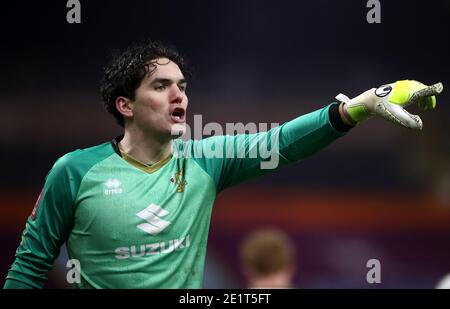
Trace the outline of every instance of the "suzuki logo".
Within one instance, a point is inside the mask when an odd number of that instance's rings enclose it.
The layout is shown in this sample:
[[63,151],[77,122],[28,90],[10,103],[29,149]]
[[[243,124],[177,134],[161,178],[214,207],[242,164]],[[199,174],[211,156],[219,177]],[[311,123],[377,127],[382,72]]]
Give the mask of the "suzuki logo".
[[169,221],[167,221],[160,218],[165,216],[169,214],[168,211],[155,204],[150,204],[147,208],[143,210],[136,214],[139,217],[143,219],[149,223],[144,223],[137,225],[137,229],[138,228],[154,236],[158,234],[170,225],[172,223]]

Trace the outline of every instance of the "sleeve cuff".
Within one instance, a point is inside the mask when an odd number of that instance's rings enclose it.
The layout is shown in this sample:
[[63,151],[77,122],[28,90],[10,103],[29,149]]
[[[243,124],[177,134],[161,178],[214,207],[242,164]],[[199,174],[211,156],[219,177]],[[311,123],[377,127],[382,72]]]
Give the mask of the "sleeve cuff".
[[347,132],[354,127],[345,123],[344,122],[341,117],[339,113],[339,104],[337,103],[333,103],[330,107],[328,111],[329,113],[329,120],[334,129],[339,132]]

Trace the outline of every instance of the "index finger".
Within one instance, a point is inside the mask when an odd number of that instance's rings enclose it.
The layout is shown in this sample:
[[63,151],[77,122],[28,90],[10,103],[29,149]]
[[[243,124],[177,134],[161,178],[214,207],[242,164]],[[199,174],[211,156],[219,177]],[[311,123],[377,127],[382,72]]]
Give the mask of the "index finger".
[[413,93],[412,97],[411,95],[410,101],[408,105],[416,103],[421,98],[434,96],[440,94],[443,90],[443,85],[441,82],[437,83],[417,91]]

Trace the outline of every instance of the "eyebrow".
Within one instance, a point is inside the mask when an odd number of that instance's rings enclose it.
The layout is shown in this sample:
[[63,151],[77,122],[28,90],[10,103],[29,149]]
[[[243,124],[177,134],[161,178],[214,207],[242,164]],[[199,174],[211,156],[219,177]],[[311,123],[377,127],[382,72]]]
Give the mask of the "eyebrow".
[[[150,83],[153,84],[159,83],[164,84],[169,84],[173,82],[173,80],[166,78],[156,78]],[[186,79],[182,78],[175,83],[180,84],[187,84],[187,83]]]

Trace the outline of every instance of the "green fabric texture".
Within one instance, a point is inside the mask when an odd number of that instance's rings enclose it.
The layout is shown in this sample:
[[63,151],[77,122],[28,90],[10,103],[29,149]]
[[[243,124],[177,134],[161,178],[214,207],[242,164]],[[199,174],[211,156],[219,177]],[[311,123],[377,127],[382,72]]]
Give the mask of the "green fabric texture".
[[[175,149],[172,159],[155,172],[148,173],[132,165],[115,152],[111,143],[69,153],[57,161],[47,176],[36,217],[28,219],[13,265],[8,273],[5,288],[42,287],[63,243],[67,242],[68,256],[81,262],[81,282],[76,285],[81,288],[202,288],[203,275],[211,214],[215,197],[218,192],[248,179],[272,172],[273,168],[261,168],[263,162],[277,161],[276,168],[301,160],[317,152],[344,134],[335,130],[329,123],[328,106],[295,119],[269,131],[245,135],[211,137],[203,140],[174,141]],[[270,150],[263,155],[262,148]]]

